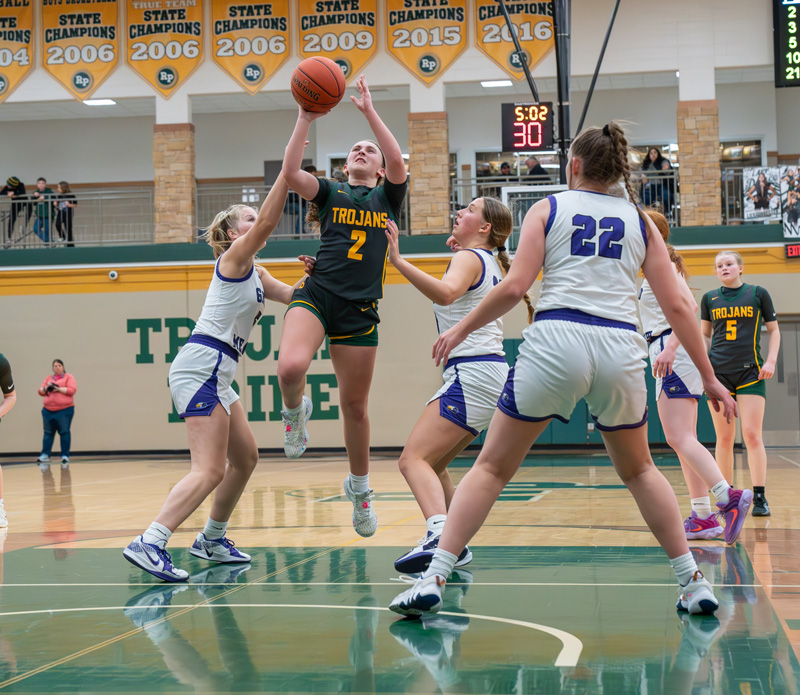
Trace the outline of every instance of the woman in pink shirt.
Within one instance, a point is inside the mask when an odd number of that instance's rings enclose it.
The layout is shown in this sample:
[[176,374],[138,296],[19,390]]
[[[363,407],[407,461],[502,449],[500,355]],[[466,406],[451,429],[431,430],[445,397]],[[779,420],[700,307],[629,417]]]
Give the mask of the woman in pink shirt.
[[61,442],[61,460],[62,468],[68,468],[71,439],[70,427],[74,412],[74,395],[77,389],[75,380],[72,375],[65,372],[63,360],[55,359],[52,364],[53,374],[46,377],[38,391],[39,395],[44,397],[42,413],[44,431],[42,452],[38,458],[39,465],[43,471],[48,469],[54,440],[57,431]]

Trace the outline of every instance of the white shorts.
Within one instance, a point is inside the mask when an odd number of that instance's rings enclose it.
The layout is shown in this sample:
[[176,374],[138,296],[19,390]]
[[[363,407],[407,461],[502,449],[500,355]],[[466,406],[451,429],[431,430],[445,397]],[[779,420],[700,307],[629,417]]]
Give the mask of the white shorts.
[[427,403],[439,399],[440,415],[475,435],[487,428],[497,407],[497,403],[508,376],[509,367],[504,357],[497,355],[485,355],[481,356],[457,357],[447,361],[443,375],[444,384]]
[[218,402],[230,415],[230,405],[240,398],[231,385],[236,373],[238,355],[232,347],[208,336],[192,336],[189,342],[181,348],[171,366],[168,380],[174,404],[181,418],[192,416],[209,416]]
[[[698,370],[681,344],[677,349],[672,368],[672,374],[664,378],[656,378],[655,397],[657,401],[663,391],[668,398],[688,398],[701,399],[703,392],[703,382]],[[649,353],[651,366],[662,351],[671,333],[671,329],[652,340],[649,346]]]
[[509,416],[526,421],[541,421],[554,418],[567,422],[579,399],[584,397],[598,429],[607,431],[640,427],[647,421],[647,395],[644,371],[646,352],[646,340],[629,324],[599,318],[574,310],[560,309],[546,312],[559,319],[538,319],[523,332],[524,340],[497,407]]

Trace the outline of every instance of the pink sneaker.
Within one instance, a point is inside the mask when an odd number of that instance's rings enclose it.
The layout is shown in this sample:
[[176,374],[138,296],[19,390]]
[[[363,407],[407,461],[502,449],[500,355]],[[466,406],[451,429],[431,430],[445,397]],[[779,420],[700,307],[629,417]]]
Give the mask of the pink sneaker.
[[708,540],[716,538],[723,534],[724,530],[718,521],[717,515],[713,514],[705,519],[698,516],[694,510],[684,521],[684,527],[687,540]]
[[729,489],[729,501],[727,506],[717,502],[717,506],[720,510],[720,514],[724,517],[726,525],[725,530],[725,541],[729,544],[733,544],[738,536],[743,525],[753,500],[753,492],[750,490],[743,490]]

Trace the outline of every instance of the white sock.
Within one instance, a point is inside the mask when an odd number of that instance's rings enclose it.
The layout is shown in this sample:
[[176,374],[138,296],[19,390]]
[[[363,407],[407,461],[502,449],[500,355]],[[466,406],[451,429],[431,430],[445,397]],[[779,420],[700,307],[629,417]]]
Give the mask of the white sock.
[[709,517],[712,513],[710,498],[708,495],[704,497],[696,498],[691,498],[691,506],[696,515],[704,519]]
[[143,542],[158,546],[163,549],[166,545],[172,534],[172,532],[165,526],[154,521],[150,525],[143,534]]
[[718,502],[725,505],[729,502],[729,491],[731,490],[731,486],[723,479],[713,486],[711,490]]
[[[427,519],[427,530],[434,535],[440,535],[444,527],[444,524],[446,519],[446,515],[440,514],[436,514],[438,515],[433,515]],[[0,499],[0,503],[2,502]]]
[[435,574],[442,576],[446,579],[452,572],[458,557],[451,553],[438,547],[435,552],[432,560],[429,566],[423,574],[422,577],[429,577]]
[[690,551],[682,556],[670,559],[670,563],[678,579],[681,586],[685,586],[692,578],[694,574],[698,569],[694,558]]
[[209,517],[203,531],[204,536],[209,540],[216,540],[225,536],[228,522],[221,522],[215,521]]
[[283,412],[288,415],[293,416],[299,414],[303,405],[302,398],[300,403],[297,407],[293,408],[288,408],[284,402]]
[[351,485],[352,490],[357,493],[361,493],[369,491],[369,474],[362,476],[355,475],[350,473],[349,477]]

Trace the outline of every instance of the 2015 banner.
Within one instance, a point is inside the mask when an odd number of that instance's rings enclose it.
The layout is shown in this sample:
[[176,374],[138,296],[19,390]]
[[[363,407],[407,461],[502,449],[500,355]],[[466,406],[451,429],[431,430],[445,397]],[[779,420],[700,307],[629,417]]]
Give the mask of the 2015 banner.
[[212,50],[213,60],[251,94],[255,94],[289,57],[289,0],[274,0],[267,2],[256,0],[212,0],[212,25],[213,29]]
[[33,42],[33,13],[32,0],[18,0],[14,2],[0,2],[0,103],[6,99],[25,78],[32,68]]
[[427,0],[386,0],[385,20],[388,52],[419,79],[429,85],[436,81],[453,63],[467,46],[466,0],[438,0],[434,4]]
[[127,0],[126,8],[127,22],[126,52],[128,65],[165,98],[169,98],[192,73],[203,60],[203,0]]
[[[476,47],[485,54],[511,76],[519,80],[525,75],[507,24],[498,3],[494,0],[475,0]],[[553,11],[553,2],[507,2],[506,6],[529,67],[531,71],[554,47]]]
[[298,21],[299,43],[299,52],[303,59],[318,56],[322,56],[332,59],[340,65],[348,82],[354,75],[359,75],[364,67],[375,54],[377,50],[377,0],[299,0],[299,17]]
[[79,101],[88,98],[117,67],[119,54],[119,8],[117,0],[95,0],[77,5],[61,0],[44,0],[42,11],[41,34],[43,50],[43,67]]

